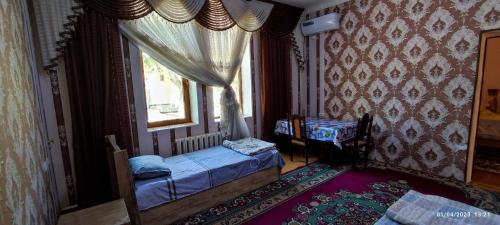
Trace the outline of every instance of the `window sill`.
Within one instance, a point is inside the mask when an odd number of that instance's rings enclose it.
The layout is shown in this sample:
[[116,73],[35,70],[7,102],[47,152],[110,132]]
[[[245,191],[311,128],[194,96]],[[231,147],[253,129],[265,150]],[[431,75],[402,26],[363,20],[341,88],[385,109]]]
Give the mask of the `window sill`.
[[178,128],[189,127],[198,125],[199,124],[194,122],[190,122],[188,123],[176,124],[172,125],[156,127],[152,128],[147,128],[147,132],[154,132],[158,131],[174,129]]
[[[252,115],[243,115],[244,119],[251,118],[252,118]],[[220,116],[219,118],[215,118],[214,121],[214,122],[219,123],[220,121]]]

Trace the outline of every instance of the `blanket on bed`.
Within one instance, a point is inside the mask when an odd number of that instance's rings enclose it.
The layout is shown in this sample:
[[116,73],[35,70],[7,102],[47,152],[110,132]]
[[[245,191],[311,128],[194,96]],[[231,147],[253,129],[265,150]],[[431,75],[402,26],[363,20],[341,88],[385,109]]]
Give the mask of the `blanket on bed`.
[[[443,224],[452,224],[463,225],[467,224],[488,225],[500,225],[500,216],[469,205],[438,196],[430,195],[425,195],[415,191],[411,190],[389,207],[385,214],[385,223],[379,222],[376,224],[399,224],[422,225],[434,224],[438,225]],[[392,222],[387,221],[392,220]]]
[[261,171],[274,166],[283,167],[285,162],[276,148],[251,156],[244,155],[237,152],[221,146],[215,146],[210,148],[180,155],[165,158],[164,161],[169,167],[171,171],[171,176],[161,177],[144,180],[134,180],[135,192],[139,210],[144,210],[198,193],[205,190],[224,184],[243,177],[253,173]]
[[223,146],[230,149],[246,155],[252,156],[265,151],[275,148],[275,144],[273,143],[263,141],[259,139],[251,138],[245,138],[240,140],[232,141],[226,140],[223,142]]

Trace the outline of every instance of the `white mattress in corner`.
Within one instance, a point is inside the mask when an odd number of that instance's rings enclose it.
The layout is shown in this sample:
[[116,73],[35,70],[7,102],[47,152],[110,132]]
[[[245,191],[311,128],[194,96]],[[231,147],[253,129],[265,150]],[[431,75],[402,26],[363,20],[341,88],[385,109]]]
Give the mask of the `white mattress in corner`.
[[483,110],[480,114],[479,122],[478,127],[478,136],[482,138],[499,140],[500,142],[500,114],[495,113],[488,110]]

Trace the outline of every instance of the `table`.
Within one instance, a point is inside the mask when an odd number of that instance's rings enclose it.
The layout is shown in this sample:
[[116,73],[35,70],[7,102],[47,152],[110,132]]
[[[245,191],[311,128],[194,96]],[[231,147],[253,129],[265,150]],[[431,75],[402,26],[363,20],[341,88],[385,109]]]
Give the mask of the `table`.
[[123,199],[119,199],[111,202],[106,203],[92,207],[61,215],[59,218],[58,225],[120,225],[129,225],[131,224],[125,203]]
[[[346,140],[354,138],[356,131],[357,121],[349,121],[335,120],[319,118],[306,118],[305,122],[306,128],[306,134],[308,139],[310,139],[325,142],[332,142],[336,147],[342,148],[341,143]],[[276,126],[274,131],[276,134],[289,135],[289,131],[288,126],[289,124],[287,119],[281,119],[276,122]]]

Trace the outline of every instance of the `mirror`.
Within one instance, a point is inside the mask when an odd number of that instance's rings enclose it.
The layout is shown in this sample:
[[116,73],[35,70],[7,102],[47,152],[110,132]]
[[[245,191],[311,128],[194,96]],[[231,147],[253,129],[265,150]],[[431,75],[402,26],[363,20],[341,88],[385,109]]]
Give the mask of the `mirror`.
[[467,164],[466,183],[472,182],[475,185],[484,187],[489,189],[500,190],[500,30],[481,31],[480,38],[480,44],[475,93],[471,121],[470,139],[467,160]]

